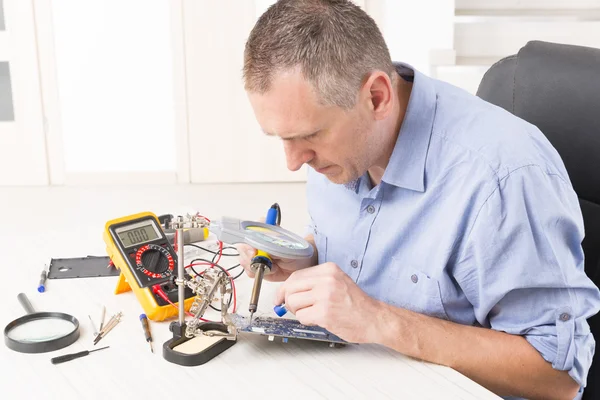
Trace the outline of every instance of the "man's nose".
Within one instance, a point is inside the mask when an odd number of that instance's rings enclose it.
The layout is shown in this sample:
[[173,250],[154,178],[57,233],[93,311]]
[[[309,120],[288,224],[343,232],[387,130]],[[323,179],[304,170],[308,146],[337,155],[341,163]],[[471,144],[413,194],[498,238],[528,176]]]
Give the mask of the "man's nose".
[[300,169],[302,165],[311,161],[314,156],[314,152],[310,149],[300,144],[293,140],[284,141],[284,148],[286,156],[287,166],[290,171],[296,171]]

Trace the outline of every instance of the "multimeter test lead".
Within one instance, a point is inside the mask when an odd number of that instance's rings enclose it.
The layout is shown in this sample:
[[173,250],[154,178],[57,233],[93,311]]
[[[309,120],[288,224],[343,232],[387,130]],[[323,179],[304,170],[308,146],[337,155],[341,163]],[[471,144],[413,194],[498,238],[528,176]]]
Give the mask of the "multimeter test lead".
[[144,330],[146,341],[149,343],[151,351],[153,354],[152,340],[151,331],[150,333],[149,323],[146,314],[141,314],[139,318],[142,323],[142,325]]

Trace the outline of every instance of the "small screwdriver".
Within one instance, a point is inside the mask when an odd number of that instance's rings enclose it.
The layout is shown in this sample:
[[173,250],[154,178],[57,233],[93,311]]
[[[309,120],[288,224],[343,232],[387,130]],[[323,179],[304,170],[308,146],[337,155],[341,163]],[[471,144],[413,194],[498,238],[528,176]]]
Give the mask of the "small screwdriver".
[[45,269],[44,269],[41,274],[40,276],[40,280],[37,288],[38,292],[43,293],[45,292],[45,285],[47,278],[47,273]]
[[141,314],[139,318],[142,323],[146,339],[146,340],[149,344],[151,349],[151,351],[153,354],[152,339],[148,321],[146,314]]
[[86,356],[93,352],[109,348],[109,346],[106,346],[101,348],[89,351],[87,350],[80,352],[61,356],[52,358],[51,361],[52,364],[57,364],[69,361],[78,358]]

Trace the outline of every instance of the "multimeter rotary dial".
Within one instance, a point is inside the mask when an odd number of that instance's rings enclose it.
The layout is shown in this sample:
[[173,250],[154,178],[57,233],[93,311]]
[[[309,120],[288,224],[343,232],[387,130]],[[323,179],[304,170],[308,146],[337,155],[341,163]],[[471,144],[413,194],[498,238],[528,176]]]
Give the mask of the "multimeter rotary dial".
[[170,276],[174,269],[175,264],[172,256],[168,250],[160,245],[152,244],[148,244],[139,248],[135,256],[135,258],[137,269],[146,275],[152,278],[164,278]]

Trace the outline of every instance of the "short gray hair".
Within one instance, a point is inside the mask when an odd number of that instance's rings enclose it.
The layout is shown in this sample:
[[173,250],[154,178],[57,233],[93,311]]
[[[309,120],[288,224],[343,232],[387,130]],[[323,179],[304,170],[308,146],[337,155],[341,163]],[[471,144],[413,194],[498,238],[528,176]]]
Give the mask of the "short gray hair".
[[358,6],[347,0],[278,0],[258,19],[245,45],[243,75],[246,91],[264,93],[270,89],[272,79],[275,73],[299,67],[304,77],[313,85],[323,105],[335,105],[347,109],[351,108],[355,105],[359,89],[366,74],[376,70],[386,72],[391,80],[394,68],[387,46],[379,29],[373,19]]

